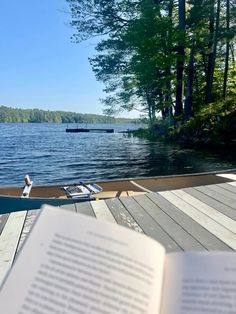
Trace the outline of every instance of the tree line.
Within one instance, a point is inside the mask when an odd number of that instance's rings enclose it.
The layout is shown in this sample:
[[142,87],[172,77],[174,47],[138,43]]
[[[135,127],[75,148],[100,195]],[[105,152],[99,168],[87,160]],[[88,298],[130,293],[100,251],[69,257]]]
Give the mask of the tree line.
[[90,62],[97,79],[103,82],[107,96],[103,100],[106,114],[111,115],[122,109],[128,110],[135,109],[147,113],[150,121],[155,121],[158,111],[164,119],[175,121],[187,121],[199,111],[215,102],[223,101],[230,98],[235,104],[236,84],[235,45],[236,23],[236,0],[108,0],[66,0],[69,4],[71,15],[71,25],[75,31],[72,40],[77,43],[95,37],[99,38],[96,48],[96,55],[91,58]]
[[0,123],[60,123],[124,123],[135,122],[135,119],[116,118],[102,115],[92,114],[84,114],[72,112],[40,110],[41,109],[22,109],[12,108],[4,106],[0,106]]

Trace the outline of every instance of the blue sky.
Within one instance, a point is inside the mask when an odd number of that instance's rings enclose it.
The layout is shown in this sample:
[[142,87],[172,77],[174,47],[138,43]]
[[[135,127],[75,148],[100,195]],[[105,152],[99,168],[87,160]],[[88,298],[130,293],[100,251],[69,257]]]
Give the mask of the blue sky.
[[51,110],[59,110],[72,111],[84,113],[93,113],[102,114],[102,105],[98,99],[104,96],[102,83],[96,81],[87,58],[94,55],[94,45],[92,41],[79,44],[75,44],[71,42],[70,38],[73,33],[73,29],[69,26],[70,16],[67,4],[65,0],[42,0],[38,1],[30,0],[1,0],[0,19],[0,105],[22,108],[37,108]]

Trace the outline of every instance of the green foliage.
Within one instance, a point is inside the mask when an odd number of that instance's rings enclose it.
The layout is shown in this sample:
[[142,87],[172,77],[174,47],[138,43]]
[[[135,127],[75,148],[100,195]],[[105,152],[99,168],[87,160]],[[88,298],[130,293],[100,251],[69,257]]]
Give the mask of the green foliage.
[[194,145],[198,144],[203,145],[231,145],[236,144],[236,103],[234,98],[227,98],[226,100],[211,104],[207,107],[203,108],[193,117],[183,125],[177,125],[173,126],[169,129],[169,133],[167,137],[172,140],[183,141]]
[[73,36],[73,40],[76,42],[80,42],[89,38],[96,36],[111,34],[118,34],[130,21],[134,19],[137,13],[136,8],[139,4],[140,1],[136,0],[108,0],[66,0],[70,6],[72,19],[71,21],[71,25],[77,32]]
[[133,119],[119,118],[115,118],[107,116],[102,115],[90,114],[83,114],[71,112],[57,111],[48,111],[36,109],[22,109],[12,108],[4,106],[0,106],[0,123],[4,123],[8,122],[13,123],[124,123],[137,122]]
[[[77,42],[99,35],[99,41],[96,47],[97,54],[90,61],[97,79],[104,83],[107,97],[102,100],[105,107],[104,113],[111,115],[121,110],[138,109],[147,116],[153,126],[156,122],[156,118],[160,112],[167,126],[163,127],[169,133],[169,125],[173,125],[172,139],[177,139],[177,133],[182,138],[196,138],[199,134],[199,141],[220,139],[228,141],[229,135],[217,136],[220,131],[227,133],[227,124],[231,125],[231,115],[225,115],[224,104],[231,102],[236,96],[235,40],[236,36],[236,0],[171,0],[165,1],[143,0],[67,0],[70,5],[72,17],[71,25],[75,28],[74,41]],[[218,107],[221,113],[217,114],[216,121],[210,110],[216,112]],[[173,116],[179,116],[173,121]],[[185,110],[182,115],[183,105]]]

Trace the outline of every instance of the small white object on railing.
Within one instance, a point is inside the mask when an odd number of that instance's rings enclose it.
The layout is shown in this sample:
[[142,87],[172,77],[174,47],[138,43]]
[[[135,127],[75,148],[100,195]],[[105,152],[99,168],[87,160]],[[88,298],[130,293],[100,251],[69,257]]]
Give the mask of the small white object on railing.
[[25,185],[22,192],[21,197],[22,198],[28,198],[30,194],[31,188],[32,190],[33,180],[32,182],[29,176],[30,175],[26,175],[24,179],[25,183]]

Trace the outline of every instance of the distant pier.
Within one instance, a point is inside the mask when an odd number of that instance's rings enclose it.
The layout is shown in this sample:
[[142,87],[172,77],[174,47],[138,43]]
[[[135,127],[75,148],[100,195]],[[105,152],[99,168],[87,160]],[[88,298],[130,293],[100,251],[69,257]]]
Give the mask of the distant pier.
[[114,133],[114,129],[110,128],[66,128],[66,132],[73,133],[85,132],[88,133]]

